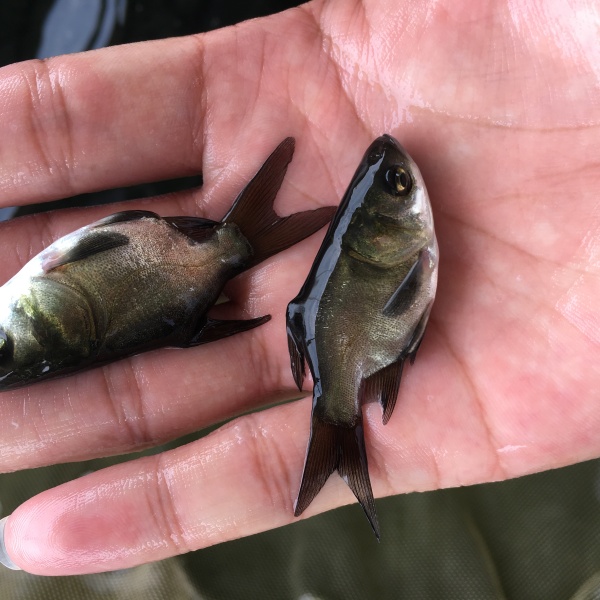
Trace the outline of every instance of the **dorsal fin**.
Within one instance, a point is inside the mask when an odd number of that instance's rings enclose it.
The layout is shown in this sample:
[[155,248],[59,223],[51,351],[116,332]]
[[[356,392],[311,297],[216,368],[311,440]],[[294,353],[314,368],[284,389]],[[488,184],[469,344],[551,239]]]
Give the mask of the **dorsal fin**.
[[120,233],[108,231],[97,232],[92,230],[84,235],[72,246],[64,251],[58,248],[49,252],[42,260],[42,269],[46,273],[61,266],[88,258],[93,255],[126,245],[130,242],[127,236]]
[[208,219],[196,217],[180,216],[176,216],[174,217],[164,217],[163,220],[176,229],[188,237],[197,242],[200,242],[210,237],[214,229],[218,222]]

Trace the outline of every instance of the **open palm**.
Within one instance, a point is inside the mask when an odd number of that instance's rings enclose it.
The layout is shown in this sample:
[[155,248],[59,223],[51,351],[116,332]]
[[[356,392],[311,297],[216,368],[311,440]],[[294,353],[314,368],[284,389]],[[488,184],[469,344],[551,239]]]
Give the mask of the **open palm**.
[[[378,405],[365,406],[367,448],[375,496],[497,480],[600,456],[600,318],[595,306],[600,293],[599,125],[600,51],[595,34],[600,13],[595,5],[551,9],[547,3],[397,2],[315,2],[278,15],[205,35],[113,48],[86,54],[14,65],[0,70],[0,191],[5,206],[47,200],[87,191],[203,172],[203,189],[127,204],[167,215],[185,214],[218,219],[276,144],[289,134],[297,138],[297,150],[276,205],[281,215],[338,202],[366,146],[384,131],[397,137],[418,163],[429,187],[440,248],[440,282],[430,325],[414,367],[407,369],[394,415],[384,427]],[[28,572],[65,574],[124,568],[292,522],[309,429],[309,398],[237,418],[201,440],[175,450],[106,469],[37,496],[20,507],[6,523],[6,544],[12,559]],[[196,349],[155,351],[79,375],[3,394],[0,400],[0,470],[7,471],[126,452],[151,446],[269,403],[296,397],[287,352],[284,317],[286,304],[298,292],[317,250],[322,233],[278,255],[233,281],[227,290],[239,319],[270,313],[273,321],[252,331]],[[55,238],[124,205],[40,215],[2,224],[2,283]],[[352,493],[334,476],[306,512],[307,516],[353,501]]]

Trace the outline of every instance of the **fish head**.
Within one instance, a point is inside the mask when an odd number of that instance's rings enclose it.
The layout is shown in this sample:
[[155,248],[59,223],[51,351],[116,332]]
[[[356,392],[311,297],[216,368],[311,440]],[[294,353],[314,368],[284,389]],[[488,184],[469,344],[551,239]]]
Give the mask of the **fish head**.
[[435,240],[431,207],[424,181],[417,165],[402,146],[391,135],[383,135],[375,140],[367,150],[347,193],[353,195],[352,227],[348,227],[343,243],[352,254],[366,261],[386,266],[395,265],[427,246],[433,246]]

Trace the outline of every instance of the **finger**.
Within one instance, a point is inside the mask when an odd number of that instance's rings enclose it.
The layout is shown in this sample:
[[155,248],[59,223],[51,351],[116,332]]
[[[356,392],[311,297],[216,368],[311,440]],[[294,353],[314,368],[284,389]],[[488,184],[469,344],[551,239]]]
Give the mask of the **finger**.
[[[311,171],[328,164],[318,147],[338,150],[356,139],[354,107],[344,98],[335,77],[324,76],[334,68],[322,50],[322,41],[313,19],[301,11],[294,11],[207,34],[103,49],[95,52],[16,64],[0,69],[0,195],[2,204],[12,205],[49,200],[88,191],[197,173],[201,170],[223,171],[211,194],[238,188],[242,179],[236,172],[239,165],[244,163],[249,149],[272,149],[285,135],[310,133],[304,137],[314,143],[305,163]],[[314,181],[307,179],[301,189],[309,188]]]
[[[4,538],[9,559],[28,572],[47,575],[65,575],[126,568],[266,530],[293,522],[293,505],[297,493],[309,430],[310,399],[306,399],[239,418],[199,441],[160,455],[136,460],[99,471],[40,494],[22,505],[8,519]],[[423,346],[430,365],[447,377],[434,383],[423,377],[405,388],[404,401],[388,425],[382,426],[380,408],[373,403],[365,410],[366,434],[371,478],[375,496],[473,483],[520,474],[524,466],[501,474],[496,469],[499,452],[491,456],[485,430],[489,425],[480,420],[475,399],[465,397],[464,387],[451,376],[452,366],[440,351]],[[332,476],[304,515],[309,516],[355,501],[350,491],[337,475]],[[356,519],[363,519],[361,511],[357,508]]]
[[[32,573],[48,575],[64,575],[124,568],[182,553],[293,522],[293,502],[298,485],[308,432],[310,402],[305,400],[237,420],[205,439],[162,455],[138,460],[92,474],[41,494],[24,504],[8,519],[5,538],[7,553],[19,567]],[[352,495],[339,478],[333,476],[310,508],[310,515],[352,501]],[[390,491],[376,479],[375,488],[380,494]],[[358,509],[355,517],[362,518]]]
[[[158,456],[149,457],[105,469],[43,493],[26,502],[7,519],[4,542],[8,556],[18,566],[32,573],[62,575],[125,568],[280,526],[293,521],[293,502],[297,493],[309,430],[310,399],[303,400],[239,418],[199,441]],[[585,428],[585,408],[564,420],[560,438],[536,429],[523,452],[511,444],[514,434],[482,414],[481,401],[471,393],[468,380],[457,376],[453,359],[442,349],[442,341],[435,327],[422,346],[419,363],[409,369],[403,385],[402,400],[389,424],[382,426],[380,407],[372,403],[365,410],[365,431],[374,496],[461,485],[516,476],[541,468],[589,458],[596,450],[579,442],[597,428],[593,423]],[[354,501],[351,493],[339,477],[332,476],[304,515],[308,516]],[[440,377],[428,377],[432,371]]]
[[108,48],[101,51],[14,64],[0,70],[0,188],[3,203],[18,204],[53,199],[93,190],[173,177],[200,172],[203,133],[202,46],[198,38],[177,38],[172,40]]
[[[70,574],[121,568],[185,552],[189,550],[289,522],[292,514],[292,491],[284,489],[286,478],[284,473],[280,490],[272,477],[281,476],[287,464],[276,461],[273,465],[254,461],[257,452],[283,457],[279,452],[288,454],[299,473],[302,451],[295,426],[284,427],[279,438],[274,431],[253,430],[253,417],[249,417],[247,425],[233,424],[206,439],[201,446],[194,444],[168,453],[97,472],[40,495],[21,506],[7,521],[4,540],[8,554],[21,569],[38,574]],[[294,422],[296,410],[287,407],[282,410]],[[187,491],[181,488],[183,472],[187,472]],[[276,449],[271,445],[273,434],[282,445]],[[87,509],[82,510],[80,502],[87,494]],[[71,516],[65,509],[66,504],[71,504]]]

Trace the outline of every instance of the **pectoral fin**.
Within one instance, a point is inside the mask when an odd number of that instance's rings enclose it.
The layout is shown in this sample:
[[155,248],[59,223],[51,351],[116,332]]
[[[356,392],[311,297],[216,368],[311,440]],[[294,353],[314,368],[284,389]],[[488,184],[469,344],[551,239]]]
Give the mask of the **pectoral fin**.
[[401,283],[389,299],[383,310],[383,314],[388,317],[401,316],[411,304],[418,290],[419,282],[428,258],[427,252],[421,251],[417,259],[411,267]]
[[257,318],[246,320],[222,320],[207,318],[200,330],[185,343],[181,344],[181,347],[189,347],[211,342],[245,331],[252,329],[267,322],[271,319],[271,315],[265,315]]
[[109,231],[92,231],[85,233],[69,248],[62,250],[59,248],[50,251],[42,258],[42,268],[45,273],[64,265],[86,259],[96,254],[100,253],[129,244],[129,238],[121,233]]

